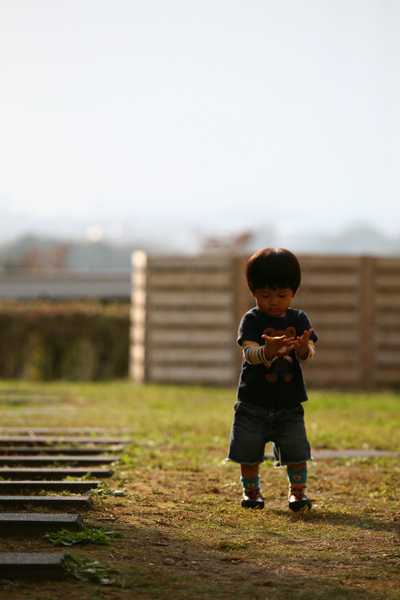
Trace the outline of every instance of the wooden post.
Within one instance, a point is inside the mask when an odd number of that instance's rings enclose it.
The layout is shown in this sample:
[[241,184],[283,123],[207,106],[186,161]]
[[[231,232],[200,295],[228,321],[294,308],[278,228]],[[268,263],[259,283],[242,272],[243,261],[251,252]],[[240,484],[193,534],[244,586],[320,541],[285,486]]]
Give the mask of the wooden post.
[[375,381],[374,374],[374,333],[373,296],[373,259],[370,257],[362,257],[360,267],[360,308],[361,312],[360,327],[360,354],[362,362],[360,388],[366,390],[372,390]]
[[132,259],[132,268],[133,266],[132,279],[131,312],[130,345],[130,377],[137,383],[144,383],[146,380],[146,350],[147,292],[147,274],[148,262],[146,253],[141,251],[133,252]]
[[[236,345],[238,327],[243,316],[249,309],[249,292],[247,286],[244,272],[245,260],[242,256],[236,256],[232,262],[233,284],[235,303],[235,328],[233,334],[233,343]],[[236,365],[237,373],[237,380],[241,370],[243,356],[239,347],[237,345],[237,353],[236,351],[237,359]]]

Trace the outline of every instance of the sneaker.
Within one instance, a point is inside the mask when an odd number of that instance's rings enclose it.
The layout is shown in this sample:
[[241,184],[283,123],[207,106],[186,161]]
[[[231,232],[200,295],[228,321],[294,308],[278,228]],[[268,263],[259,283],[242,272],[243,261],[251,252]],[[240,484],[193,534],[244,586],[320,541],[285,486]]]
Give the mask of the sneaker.
[[243,498],[241,502],[241,506],[245,508],[251,508],[262,509],[264,506],[264,500],[262,495],[259,489],[255,489],[253,490],[249,490],[243,492]]
[[312,507],[312,503],[304,493],[300,492],[290,494],[289,499],[289,508],[294,511],[298,511],[305,507],[306,507],[310,510]]

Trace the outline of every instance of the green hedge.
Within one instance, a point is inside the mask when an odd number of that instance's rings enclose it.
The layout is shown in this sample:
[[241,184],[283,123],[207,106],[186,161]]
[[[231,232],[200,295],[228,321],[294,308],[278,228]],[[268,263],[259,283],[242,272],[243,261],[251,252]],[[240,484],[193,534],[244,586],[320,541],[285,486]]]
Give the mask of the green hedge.
[[89,301],[36,301],[0,302],[0,378],[8,379],[94,381],[127,377],[129,360],[129,303],[115,302],[105,303]]

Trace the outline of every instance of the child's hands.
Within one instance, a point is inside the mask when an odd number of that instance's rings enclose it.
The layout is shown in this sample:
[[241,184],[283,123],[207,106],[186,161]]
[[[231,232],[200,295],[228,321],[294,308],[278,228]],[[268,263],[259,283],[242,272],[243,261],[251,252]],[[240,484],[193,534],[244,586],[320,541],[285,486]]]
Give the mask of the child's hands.
[[297,336],[296,341],[297,345],[295,346],[298,356],[303,360],[307,359],[309,352],[309,340],[312,333],[314,329],[308,329],[310,330],[305,330],[302,336]]
[[286,335],[274,337],[271,337],[264,334],[262,337],[265,341],[265,353],[268,357],[272,357],[284,348],[285,348],[284,352],[288,353],[295,348],[297,348],[298,344],[297,340],[293,337],[287,337]]

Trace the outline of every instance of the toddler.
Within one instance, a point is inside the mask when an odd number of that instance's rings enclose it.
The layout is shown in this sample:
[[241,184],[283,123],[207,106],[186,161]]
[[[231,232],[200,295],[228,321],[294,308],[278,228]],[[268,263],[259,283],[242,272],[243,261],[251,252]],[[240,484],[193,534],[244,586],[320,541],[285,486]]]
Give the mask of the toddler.
[[234,407],[234,419],[231,432],[228,460],[240,463],[243,491],[242,506],[246,508],[264,508],[264,501],[260,488],[259,465],[263,462],[266,442],[272,442],[276,468],[286,466],[289,483],[289,509],[296,511],[304,507],[311,508],[311,502],[306,494],[307,472],[307,461],[311,460],[310,448],[305,427],[303,402],[308,400],[301,365],[308,363],[314,358],[316,337],[306,313],[289,307],[300,286],[301,272],[298,260],[294,254],[285,249],[266,248],[259,251],[248,260],[245,271],[249,289],[257,305],[243,316],[238,331],[238,343],[243,349],[243,361],[238,390],[238,399]]

